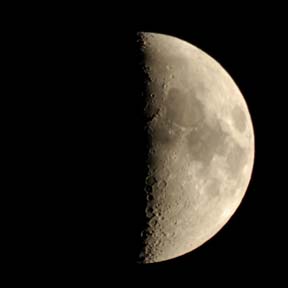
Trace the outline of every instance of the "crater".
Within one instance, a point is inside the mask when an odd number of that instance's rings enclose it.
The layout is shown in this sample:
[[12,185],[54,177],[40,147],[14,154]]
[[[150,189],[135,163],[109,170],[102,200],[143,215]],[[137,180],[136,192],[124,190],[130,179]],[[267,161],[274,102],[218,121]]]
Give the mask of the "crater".
[[247,121],[246,116],[242,108],[238,105],[234,107],[232,111],[232,115],[233,123],[236,129],[240,132],[244,132],[246,127],[246,123]]
[[145,181],[147,185],[152,186],[157,182],[155,177],[150,175],[151,176],[146,177],[146,180]]
[[155,228],[155,227],[158,223],[158,221],[156,217],[154,217],[150,219],[148,225],[150,226],[148,227],[154,228]]
[[152,218],[154,215],[154,209],[153,208],[148,206],[146,209],[145,214],[146,212],[146,217],[148,218]]

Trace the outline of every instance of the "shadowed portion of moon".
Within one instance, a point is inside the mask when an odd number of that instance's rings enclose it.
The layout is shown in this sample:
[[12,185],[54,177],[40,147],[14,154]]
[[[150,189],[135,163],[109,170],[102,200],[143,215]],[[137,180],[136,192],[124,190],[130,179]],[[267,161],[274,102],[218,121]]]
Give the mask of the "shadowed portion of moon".
[[246,191],[251,175],[254,157],[254,138],[251,120],[245,101],[238,88],[224,69],[212,58],[194,46],[176,38],[164,35],[149,33],[138,33],[139,68],[142,81],[140,93],[143,100],[144,116],[143,120],[144,132],[144,168],[143,191],[141,195],[143,212],[140,221],[136,254],[138,263],[150,263],[168,260],[189,252],[203,244],[221,229],[237,209]]

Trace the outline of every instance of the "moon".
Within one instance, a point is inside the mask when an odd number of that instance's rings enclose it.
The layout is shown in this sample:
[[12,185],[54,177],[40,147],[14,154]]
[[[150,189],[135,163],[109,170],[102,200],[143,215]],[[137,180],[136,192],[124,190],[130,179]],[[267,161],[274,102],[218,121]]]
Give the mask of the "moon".
[[247,105],[238,87],[221,65],[203,51],[189,43],[168,35],[140,32],[138,36],[139,51],[143,57],[142,70],[145,78],[142,96],[144,105],[144,131],[148,142],[145,152],[145,173],[144,177],[145,209],[145,223],[140,234],[142,244],[138,254],[137,263],[151,263],[165,261],[185,254],[200,246],[216,234],[228,221],[241,203],[250,181],[254,162],[254,136],[252,122]]

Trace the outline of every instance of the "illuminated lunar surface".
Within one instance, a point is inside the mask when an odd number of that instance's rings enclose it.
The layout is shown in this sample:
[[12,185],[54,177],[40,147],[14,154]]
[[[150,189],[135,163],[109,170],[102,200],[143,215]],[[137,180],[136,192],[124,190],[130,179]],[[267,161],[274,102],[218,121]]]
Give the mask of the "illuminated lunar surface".
[[137,263],[150,263],[163,261],[177,257],[194,250],[212,237],[224,226],[240,204],[247,189],[251,176],[254,159],[254,136],[252,124],[248,109],[242,94],[232,79],[219,63],[198,48],[182,40],[166,35],[150,33],[139,33],[141,50],[144,59],[143,68],[146,77],[144,97],[145,101],[145,133],[149,141],[146,156],[145,188],[146,204],[145,216],[146,224],[141,233],[142,244]]

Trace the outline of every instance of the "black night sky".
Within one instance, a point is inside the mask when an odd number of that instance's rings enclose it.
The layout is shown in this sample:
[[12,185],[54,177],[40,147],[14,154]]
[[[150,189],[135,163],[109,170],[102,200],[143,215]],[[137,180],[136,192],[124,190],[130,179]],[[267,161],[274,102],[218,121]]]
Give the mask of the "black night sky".
[[[22,138],[18,142],[22,145],[26,159],[21,170],[29,172],[21,189],[20,206],[26,207],[19,221],[29,212],[28,220],[22,220],[24,232],[18,237],[21,244],[20,250],[25,254],[20,263],[24,268],[29,258],[32,263],[29,273],[43,275],[42,280],[57,275],[72,282],[77,278],[80,283],[88,282],[100,287],[138,287],[147,285],[161,287],[171,284],[181,287],[206,287],[208,283],[233,287],[241,284],[250,285],[251,278],[264,284],[269,280],[274,282],[268,287],[278,287],[277,281],[283,279],[286,264],[287,230],[287,97],[287,22],[278,8],[267,7],[245,8],[232,4],[219,12],[209,5],[203,9],[196,8],[193,3],[182,6],[176,3],[169,12],[153,4],[135,2],[135,7],[131,4],[111,5],[108,10],[99,8],[86,11],[70,13],[68,8],[45,16],[41,14],[25,19],[26,25],[16,25],[14,62],[22,69],[17,70],[22,80],[15,85],[21,90],[19,100],[15,101],[24,115],[17,127],[24,130]],[[196,250],[181,257],[160,263],[145,265],[134,264],[137,226],[141,211],[140,196],[143,186],[143,102],[135,96],[139,91],[140,79],[136,72],[135,34],[139,31],[163,33],[188,41],[215,58],[230,74],[240,89],[247,103],[252,118],[255,134],[255,162],[251,181],[242,203],[227,225],[210,240]],[[31,163],[31,171],[26,167],[26,163]],[[27,205],[22,205],[22,199],[26,199]]]

